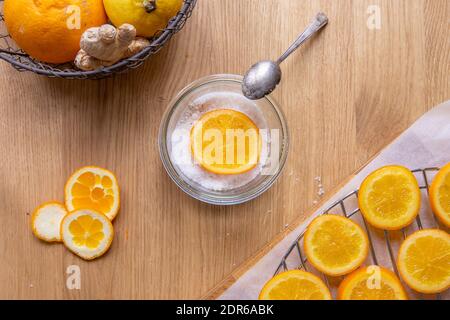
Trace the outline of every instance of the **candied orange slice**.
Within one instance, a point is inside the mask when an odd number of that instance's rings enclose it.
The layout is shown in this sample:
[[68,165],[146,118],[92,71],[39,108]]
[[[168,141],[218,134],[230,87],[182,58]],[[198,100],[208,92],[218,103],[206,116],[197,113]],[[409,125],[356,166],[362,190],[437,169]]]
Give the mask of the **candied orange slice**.
[[308,227],[305,233],[304,240],[304,249],[309,262],[318,270],[330,276],[338,276],[346,274],[358,268],[364,261],[368,254],[369,241],[366,234],[358,224],[347,218],[333,214],[326,214],[318,217],[313,220]]
[[436,229],[427,229],[418,231],[407,237],[400,247],[398,255],[397,264],[400,275],[410,288],[422,293],[439,293],[444,291],[450,287],[450,236],[447,232]]
[[260,137],[258,127],[248,116],[241,112],[229,109],[218,109],[206,113],[195,123],[191,130],[191,149],[195,160],[206,170],[213,173],[227,175],[244,173],[254,168],[258,164],[261,146]]
[[259,300],[331,300],[331,295],[329,290],[322,280],[314,274],[300,270],[291,270],[279,274],[267,282],[263,288],[259,296]]
[[379,266],[369,266],[358,269],[347,276],[341,283],[338,290],[338,299],[343,300],[407,300],[408,298],[404,289],[400,281],[395,274],[388,270]]
[[32,230],[36,237],[42,240],[49,242],[61,242],[60,229],[61,221],[68,212],[62,203],[52,201],[43,204],[34,210],[31,218]]
[[65,186],[65,203],[68,210],[71,211],[79,209],[91,209],[104,214],[111,220],[113,220],[117,214],[119,210],[120,199],[119,194],[119,188],[117,180],[113,173],[105,169],[92,166],[88,166],[77,170],[68,180]]
[[359,206],[362,214],[369,224],[377,228],[387,230],[399,230],[409,225],[416,217],[420,208],[421,195],[418,183],[412,172],[407,168],[400,166],[386,166],[375,171],[368,176],[363,182],[358,193]]
[[61,224],[61,229],[60,231],[63,242],[68,249],[85,260],[91,260],[101,256],[109,249],[113,238],[114,232],[111,221],[103,214],[92,210],[84,209],[80,209],[69,213],[64,218]]
[[430,200],[432,209],[440,221],[448,227],[450,227],[450,163],[442,168],[437,174],[434,178],[430,188]]

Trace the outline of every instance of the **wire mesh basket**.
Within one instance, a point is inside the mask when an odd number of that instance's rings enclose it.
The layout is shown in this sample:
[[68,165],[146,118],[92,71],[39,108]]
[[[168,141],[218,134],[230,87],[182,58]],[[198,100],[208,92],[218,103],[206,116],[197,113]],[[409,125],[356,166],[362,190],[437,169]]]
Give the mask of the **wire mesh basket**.
[[[402,241],[412,232],[426,228],[437,228],[446,230],[445,226],[441,225],[430,208],[428,198],[429,186],[439,168],[434,167],[432,168],[418,169],[412,171],[418,180],[422,195],[422,203],[420,212],[413,224],[399,231],[389,231],[376,229],[370,226],[365,220],[360,212],[357,199],[358,195],[358,189],[352,192],[335,202],[320,214],[338,214],[351,219],[356,222],[365,229],[368,236],[370,245],[369,256],[366,261],[366,264],[376,265],[385,267],[394,271],[399,278],[400,278],[396,263],[396,255]],[[281,272],[295,269],[299,269],[311,272],[322,278],[327,285],[334,296],[336,295],[337,287],[344,277],[330,277],[323,274],[318,271],[307,261],[303,246],[303,239],[305,231],[304,229],[292,245],[288,249],[275,271],[275,275]],[[415,299],[450,299],[450,294],[449,290],[443,293],[434,295],[428,295],[420,294],[411,290],[404,284],[410,298]]]
[[187,20],[191,15],[196,4],[197,0],[184,0],[183,6],[176,16],[171,19],[165,29],[157,32],[153,37],[150,45],[140,52],[129,58],[122,60],[111,66],[101,68],[91,71],[83,71],[76,69],[72,63],[58,64],[47,64],[36,60],[29,56],[16,45],[9,35],[5,25],[3,13],[3,6],[4,0],[0,0],[0,58],[6,61],[19,71],[30,71],[45,76],[72,79],[98,79],[110,76],[117,73],[122,73],[140,66],[151,55],[159,51],[169,40],[173,35],[182,29]]

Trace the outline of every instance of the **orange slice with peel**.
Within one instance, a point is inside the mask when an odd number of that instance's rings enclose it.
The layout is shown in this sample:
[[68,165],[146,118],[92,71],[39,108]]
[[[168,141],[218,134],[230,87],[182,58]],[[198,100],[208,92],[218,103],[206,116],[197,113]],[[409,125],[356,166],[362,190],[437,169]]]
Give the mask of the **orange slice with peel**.
[[450,236],[447,232],[436,229],[425,229],[416,232],[407,237],[400,247],[398,255],[397,264],[400,275],[407,285],[418,292],[430,294],[443,292],[450,287]]
[[374,266],[363,267],[349,274],[341,283],[338,290],[338,300],[407,300],[408,298],[406,293],[400,281],[394,273],[389,270],[379,266],[374,265]]
[[44,241],[51,242],[61,242],[60,230],[60,226],[62,221],[64,217],[67,213],[67,211],[63,204],[55,201],[51,201],[43,204],[36,208],[32,215],[31,220],[32,230],[35,236],[40,239]]
[[446,165],[436,174],[430,187],[430,201],[432,209],[435,214],[442,223],[448,227],[450,227],[450,163]]
[[63,242],[68,249],[85,260],[91,260],[101,256],[108,250],[112,242],[114,234],[113,226],[107,215],[88,209],[79,209],[71,212],[65,216],[62,222],[60,231]]
[[258,164],[261,146],[260,137],[258,127],[248,116],[241,112],[229,109],[217,109],[206,113],[195,123],[191,130],[190,138],[191,140],[191,149],[194,159],[206,170],[213,173],[227,175],[244,173],[254,168]]
[[300,270],[291,270],[278,274],[266,283],[259,296],[259,300],[331,300],[331,295],[329,289],[321,279],[312,273]]
[[338,276],[346,274],[358,268],[364,261],[368,254],[369,242],[366,234],[358,224],[347,218],[333,214],[325,214],[314,219],[307,228],[304,238],[304,249],[309,262],[318,270],[330,276]]
[[399,230],[411,224],[419,212],[420,207],[421,195],[418,183],[413,173],[407,168],[400,166],[387,166],[379,169],[370,174],[362,183],[358,193],[358,197],[359,207],[362,214],[369,224],[377,228],[387,230]]
[[93,166],[87,166],[76,171],[68,180],[65,186],[65,203],[68,210],[71,211],[79,209],[91,209],[104,214],[112,221],[119,211],[120,200],[118,183],[115,175],[111,172],[105,169]]

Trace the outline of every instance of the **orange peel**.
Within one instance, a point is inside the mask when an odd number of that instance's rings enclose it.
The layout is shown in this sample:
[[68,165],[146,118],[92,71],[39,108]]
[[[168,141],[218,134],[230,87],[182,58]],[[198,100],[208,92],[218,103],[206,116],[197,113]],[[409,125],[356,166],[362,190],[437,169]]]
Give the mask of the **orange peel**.
[[60,226],[62,221],[64,217],[67,213],[67,211],[63,204],[56,201],[51,201],[43,204],[36,208],[33,213],[31,217],[31,221],[32,231],[36,237],[44,241],[49,242],[61,242],[60,230]]

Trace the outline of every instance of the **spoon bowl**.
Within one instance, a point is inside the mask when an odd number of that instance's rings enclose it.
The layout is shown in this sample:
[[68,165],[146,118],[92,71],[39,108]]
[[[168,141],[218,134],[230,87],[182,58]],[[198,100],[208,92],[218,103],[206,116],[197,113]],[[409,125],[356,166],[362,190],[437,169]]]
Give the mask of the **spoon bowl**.
[[281,68],[276,62],[267,60],[268,61],[262,61],[257,63],[250,68],[244,77],[242,84],[242,90],[245,96],[250,99],[255,100],[262,98],[273,91],[280,82],[282,74]]

